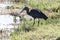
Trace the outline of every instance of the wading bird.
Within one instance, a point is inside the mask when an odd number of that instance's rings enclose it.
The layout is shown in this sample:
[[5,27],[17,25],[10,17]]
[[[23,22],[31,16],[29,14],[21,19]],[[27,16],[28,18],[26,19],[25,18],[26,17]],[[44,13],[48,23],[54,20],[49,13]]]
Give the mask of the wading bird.
[[41,18],[45,20],[49,19],[48,18],[43,12],[37,9],[31,9],[30,12],[28,7],[24,7],[22,11],[19,13],[22,13],[25,9],[27,13],[27,14],[33,17],[34,19],[34,21],[33,26],[35,23],[35,19],[38,18],[38,26],[39,24],[40,19],[39,21],[40,17]]

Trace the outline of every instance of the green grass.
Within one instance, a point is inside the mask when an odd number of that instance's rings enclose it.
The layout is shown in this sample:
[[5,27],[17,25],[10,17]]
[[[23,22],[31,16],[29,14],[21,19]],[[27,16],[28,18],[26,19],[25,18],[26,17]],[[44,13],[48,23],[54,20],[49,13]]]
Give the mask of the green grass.
[[[15,32],[12,33],[10,37],[11,39],[12,40],[56,40],[56,38],[60,37],[60,12],[56,13],[57,12],[52,12],[52,16],[50,18],[49,15],[47,15],[48,17],[48,19],[46,21],[42,19],[41,18],[39,26],[37,26],[38,24],[37,20],[35,20],[35,25],[33,26],[32,27],[33,21],[34,20],[30,21],[26,19],[28,21],[25,21],[25,25],[23,22],[20,26],[19,24],[19,28],[15,29]],[[46,14],[50,14],[48,13],[50,12],[46,13],[48,12],[45,12],[44,8],[49,8],[47,9],[52,8],[58,8],[56,7],[60,6],[60,5],[59,1],[58,3],[57,0],[55,1],[44,3],[47,1],[42,1],[36,4],[35,5],[36,0],[34,1],[35,0],[31,0],[29,3],[31,4],[29,6],[32,8],[36,8],[40,9]],[[28,31],[29,29],[29,33]],[[19,5],[19,7],[20,7],[20,6]],[[24,23],[24,20],[23,21]]]
[[[47,21],[41,20],[40,23],[39,28],[36,24],[37,24],[37,20],[36,22],[34,26],[33,27],[30,25],[26,24],[25,26],[21,25],[20,24],[20,29],[18,28],[17,32],[15,29],[15,32],[11,34],[11,40],[43,40],[41,39],[46,40],[51,40],[49,39],[54,40],[56,40],[57,37],[60,37],[60,19],[48,19]],[[27,28],[29,31],[29,32],[26,30]],[[30,27],[30,28],[29,29],[29,27]],[[24,30],[24,28],[25,28],[25,29]],[[19,32],[19,30],[20,30],[20,31]]]

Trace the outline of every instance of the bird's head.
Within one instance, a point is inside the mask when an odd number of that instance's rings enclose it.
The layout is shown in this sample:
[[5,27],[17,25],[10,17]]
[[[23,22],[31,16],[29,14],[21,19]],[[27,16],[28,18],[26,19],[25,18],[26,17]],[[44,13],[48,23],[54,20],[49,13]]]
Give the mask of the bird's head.
[[24,10],[29,11],[29,8],[28,7],[24,7],[22,11],[20,12],[21,14]]

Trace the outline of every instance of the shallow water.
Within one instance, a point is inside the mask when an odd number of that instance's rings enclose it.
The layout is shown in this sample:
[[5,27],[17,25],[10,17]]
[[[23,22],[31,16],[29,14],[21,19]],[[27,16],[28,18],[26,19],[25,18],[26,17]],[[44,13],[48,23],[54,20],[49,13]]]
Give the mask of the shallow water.
[[[13,20],[13,16],[9,15],[0,15],[0,29],[9,28],[14,28],[13,25],[9,25],[12,24],[16,24],[15,23]],[[17,22],[16,25],[17,24],[21,23],[19,21],[19,17],[17,17]]]
[[9,2],[4,2],[0,3],[0,11],[3,10],[5,10],[7,6],[9,6],[13,5],[13,2],[11,2],[7,1]]
[[[9,15],[0,15],[0,31],[2,30],[2,33],[0,32],[0,40],[10,40],[10,37],[9,39],[11,32],[14,32],[14,25],[10,25],[13,24],[20,24],[19,17],[17,17],[17,22],[16,23],[12,20],[14,19],[13,16]],[[1,3],[0,4],[0,12],[2,12],[7,9],[5,8],[8,6],[10,6],[14,4],[11,2],[3,2]]]
[[[13,21],[13,16],[10,15],[0,15],[0,30],[4,31],[2,32],[2,35],[0,34],[2,39],[1,40],[11,40],[8,37],[10,37],[11,32],[14,32],[14,25],[11,25],[11,24],[20,24],[19,17],[17,17],[17,22],[16,23]],[[2,37],[2,36],[4,36]],[[7,36],[6,36],[7,35]],[[5,36],[5,37],[4,37]]]

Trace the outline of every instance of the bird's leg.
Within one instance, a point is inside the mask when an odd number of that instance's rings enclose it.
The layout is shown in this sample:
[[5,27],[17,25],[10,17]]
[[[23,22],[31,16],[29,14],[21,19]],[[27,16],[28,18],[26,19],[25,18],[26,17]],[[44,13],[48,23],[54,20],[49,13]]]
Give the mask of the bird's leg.
[[35,18],[33,24],[34,27],[35,22]]
[[38,27],[39,25],[40,19],[38,19]]

